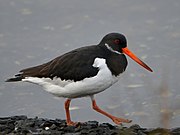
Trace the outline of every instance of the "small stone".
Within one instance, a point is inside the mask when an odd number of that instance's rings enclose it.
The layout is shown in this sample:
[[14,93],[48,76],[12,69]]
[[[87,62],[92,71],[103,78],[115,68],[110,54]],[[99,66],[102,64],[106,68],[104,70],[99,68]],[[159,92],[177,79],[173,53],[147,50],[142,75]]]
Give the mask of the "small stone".
[[8,126],[6,125],[1,125],[0,123],[0,132],[1,132],[8,128]]
[[62,134],[65,135],[82,135],[79,133],[64,133],[66,134]]
[[66,126],[66,120],[55,119],[55,124],[58,126],[64,126],[62,127]]
[[122,128],[124,129],[120,129],[118,132],[118,134],[123,135],[138,135],[137,132],[133,131],[133,129],[129,128]]
[[103,123],[99,125],[101,126],[99,127],[106,127],[112,130],[113,129],[117,128],[116,127],[108,123]]
[[16,130],[17,128],[25,126],[25,121],[21,120],[17,121],[14,123],[15,125]]
[[39,134],[46,135],[51,135],[51,131],[47,130],[49,131],[43,130],[40,132],[39,133]]
[[116,131],[110,131],[110,133],[108,134],[113,135],[117,135],[119,133]]
[[35,121],[28,121],[30,122],[26,122],[25,126],[26,124],[26,127],[34,127],[35,123]]
[[48,121],[43,122],[40,126],[40,127],[45,128],[46,127],[50,127],[52,124],[52,122]]
[[146,134],[139,130],[138,130],[137,134],[140,135],[146,135]]
[[180,133],[180,127],[176,128],[171,129],[171,133],[174,135],[179,135]]
[[52,124],[50,128],[52,130],[54,130],[58,127],[54,124]]
[[153,129],[145,130],[144,133],[152,134],[156,134],[159,135],[157,134],[169,135],[170,133],[171,132],[167,129],[161,128],[155,128],[157,129]]
[[92,132],[87,135],[97,135],[97,133],[93,132]]
[[132,129],[137,130],[141,129],[141,127],[139,125],[135,124],[129,127]]
[[82,134],[88,134],[88,130],[84,129],[83,129],[79,132]]
[[45,130],[49,130],[50,128],[49,127],[45,127]]
[[23,115],[19,115],[21,116],[14,116],[10,117],[12,121],[13,120],[17,120],[15,121],[19,120],[23,120],[27,119],[27,116]]
[[0,125],[0,134],[7,134],[13,132],[13,129],[11,128],[7,125]]
[[41,127],[40,126],[41,124],[42,126],[45,121],[44,119],[40,118],[35,121],[35,126]]
[[94,125],[98,126],[98,122],[96,121],[87,121],[89,122],[85,122],[89,125]]
[[74,133],[75,131],[75,126],[68,126],[64,128],[64,131],[70,133]]

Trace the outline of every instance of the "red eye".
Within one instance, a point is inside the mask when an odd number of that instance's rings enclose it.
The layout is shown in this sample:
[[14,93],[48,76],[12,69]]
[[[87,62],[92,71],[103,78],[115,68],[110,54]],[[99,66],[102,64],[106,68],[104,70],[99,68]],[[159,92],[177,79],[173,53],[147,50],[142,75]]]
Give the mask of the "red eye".
[[114,42],[115,44],[119,44],[120,42],[120,40],[119,39],[115,39]]

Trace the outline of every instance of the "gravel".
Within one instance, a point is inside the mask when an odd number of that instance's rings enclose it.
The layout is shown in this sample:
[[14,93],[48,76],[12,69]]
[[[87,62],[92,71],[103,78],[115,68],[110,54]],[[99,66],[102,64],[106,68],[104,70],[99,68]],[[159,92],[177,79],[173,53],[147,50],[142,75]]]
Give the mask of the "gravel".
[[40,134],[46,135],[50,135],[54,134],[61,135],[108,135],[162,135],[180,135],[180,127],[171,129],[165,129],[161,128],[151,129],[143,128],[136,124],[129,127],[119,126],[114,126],[108,123],[102,123],[102,124],[96,121],[89,121],[84,123],[80,123],[75,126],[67,126],[65,120],[58,119],[52,120],[53,119],[39,118],[38,117],[32,118],[28,118],[27,116],[21,115],[23,116],[18,116],[4,117],[0,118],[0,134],[19,135],[19,134],[36,135],[42,135]]

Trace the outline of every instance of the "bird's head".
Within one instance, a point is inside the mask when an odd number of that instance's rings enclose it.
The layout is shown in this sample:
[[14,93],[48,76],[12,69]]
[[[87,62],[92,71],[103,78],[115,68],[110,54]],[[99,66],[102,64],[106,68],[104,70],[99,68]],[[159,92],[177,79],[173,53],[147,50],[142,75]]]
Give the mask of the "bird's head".
[[109,50],[114,53],[118,54],[122,54],[123,53],[127,55],[135,61],[146,69],[150,71],[151,72],[153,72],[153,70],[146,64],[142,61],[134,54],[127,48],[127,42],[126,38],[123,34],[117,33],[111,33],[107,34],[106,36],[104,36],[99,45],[103,45],[104,46]]

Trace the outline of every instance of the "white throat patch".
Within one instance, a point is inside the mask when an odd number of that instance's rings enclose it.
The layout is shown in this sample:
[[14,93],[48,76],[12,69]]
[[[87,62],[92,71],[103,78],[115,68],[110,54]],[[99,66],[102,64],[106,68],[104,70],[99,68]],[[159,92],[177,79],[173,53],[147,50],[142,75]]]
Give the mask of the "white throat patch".
[[105,45],[107,48],[108,49],[112,52],[113,52],[117,54],[122,54],[120,52],[113,50],[106,42]]

